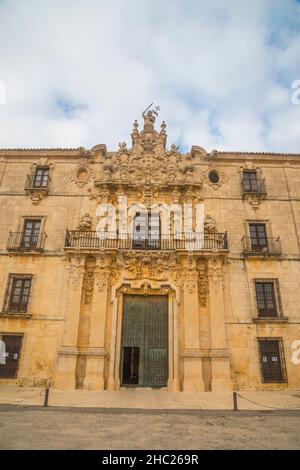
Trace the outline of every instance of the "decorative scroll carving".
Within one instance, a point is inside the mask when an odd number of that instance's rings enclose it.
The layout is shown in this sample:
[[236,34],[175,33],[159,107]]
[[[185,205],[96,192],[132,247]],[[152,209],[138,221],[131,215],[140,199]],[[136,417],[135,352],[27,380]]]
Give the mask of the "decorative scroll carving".
[[94,178],[95,174],[95,173],[94,169],[90,168],[90,166],[84,163],[81,163],[74,171],[70,179],[73,182],[80,188],[87,184],[90,180]]
[[[128,150],[126,142],[119,143],[119,150],[115,153],[106,153],[104,162],[102,166],[102,174],[99,180],[95,181],[95,187],[105,184],[118,184],[122,183],[135,188],[142,188],[146,185],[154,186],[158,187],[162,185],[168,186],[178,183],[182,185],[187,184],[193,184],[194,174],[194,167],[190,155],[181,155],[178,146],[172,144],[170,150],[166,150],[166,123],[162,122],[160,131],[155,130],[154,126],[156,118],[155,111],[149,111],[143,113],[144,125],[143,130],[139,131],[137,121],[134,122],[133,128],[131,136],[132,140],[132,147]],[[92,192],[89,197],[98,199],[99,195]]]
[[249,195],[246,195],[244,196],[255,211],[259,208],[261,201],[265,199],[265,194],[253,194]]
[[125,278],[129,279],[146,278],[156,280],[167,280],[167,271],[174,269],[177,263],[177,257],[175,253],[148,253],[150,252],[141,253],[125,252],[117,255],[116,260],[117,266],[126,270]]
[[197,286],[198,277],[194,260],[192,254],[189,254],[188,256],[186,269],[185,267],[184,272],[184,276],[183,278],[184,284],[190,293],[192,294],[195,290]]
[[208,261],[208,277],[210,281],[211,282],[215,285],[219,285],[220,281],[222,281],[223,275],[223,268],[222,270],[223,263],[223,259],[219,257],[215,256],[212,256]]
[[71,289],[73,289],[76,293],[81,286],[84,275],[84,266],[82,265],[78,265],[80,266],[72,266],[69,268],[70,284]]
[[96,267],[95,270],[95,283],[97,287],[99,292],[103,291],[104,289],[107,285],[109,278],[110,274],[110,270],[107,266],[106,268]]
[[83,281],[83,286],[84,300],[85,304],[87,304],[91,303],[93,294],[94,286],[95,261],[95,259],[91,259],[91,260],[88,259],[86,263],[86,268]]
[[[104,204],[108,204],[113,202],[114,201],[114,197],[111,192],[109,188],[105,186],[101,187],[101,185],[95,189],[90,189],[88,190],[89,194],[89,197],[91,200],[96,199],[98,203]],[[97,181],[95,181],[95,185],[98,185]]]
[[195,290],[197,286],[197,273],[195,269],[189,268],[185,271],[184,283],[190,293],[193,293]]
[[[206,185],[207,185],[215,190],[218,190],[221,186],[227,182],[228,182],[229,178],[227,174],[222,170],[218,168],[215,164],[211,164],[204,173],[203,176]],[[218,177],[218,181],[214,182],[209,177],[210,172],[212,172],[212,170],[216,172]]]
[[32,193],[31,194],[31,200],[33,204],[34,205],[38,205],[43,198],[47,195],[47,192],[46,192],[41,189],[30,192]]
[[208,288],[207,267],[206,263],[204,262],[199,261],[197,265],[198,275],[198,294],[200,305],[204,307],[206,306],[206,299]]

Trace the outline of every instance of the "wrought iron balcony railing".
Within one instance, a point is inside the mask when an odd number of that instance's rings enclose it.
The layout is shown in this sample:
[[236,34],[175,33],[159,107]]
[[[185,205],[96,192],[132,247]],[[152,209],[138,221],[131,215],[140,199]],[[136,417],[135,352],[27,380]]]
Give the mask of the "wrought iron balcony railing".
[[166,235],[161,235],[160,237],[142,238],[118,235],[114,232],[106,232],[98,233],[95,231],[89,231],[67,230],[65,240],[65,248],[92,249],[103,248],[112,249],[145,250],[228,250],[228,240],[227,233],[205,233]]
[[42,252],[44,249],[45,241],[47,237],[46,233],[44,232],[37,234],[28,235],[23,232],[10,232],[9,235],[7,245],[7,250],[10,251],[22,252],[29,251],[35,251]]
[[262,256],[266,255],[273,256],[277,256],[281,255],[282,251],[281,246],[280,237],[275,238],[273,237],[267,237],[262,241],[249,237],[242,237],[243,245],[243,251],[245,256]]
[[254,194],[264,196],[266,195],[266,191],[265,180],[263,179],[259,179],[259,178],[254,181],[249,182],[249,180],[244,178],[243,178],[241,182],[243,196],[248,195]]

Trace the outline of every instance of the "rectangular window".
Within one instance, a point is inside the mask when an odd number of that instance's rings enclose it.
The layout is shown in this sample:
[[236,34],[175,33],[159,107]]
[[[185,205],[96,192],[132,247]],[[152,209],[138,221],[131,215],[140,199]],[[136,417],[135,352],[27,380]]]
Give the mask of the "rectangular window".
[[159,213],[141,213],[137,212],[134,219],[133,226],[133,248],[138,249],[156,249],[160,247],[160,222]]
[[43,188],[47,187],[49,178],[49,167],[45,166],[46,167],[37,167],[35,173],[34,177],[33,186],[36,188]]
[[268,251],[268,245],[266,233],[266,229],[265,224],[259,223],[256,224],[252,223],[249,226],[251,245],[252,252],[253,251]]
[[7,287],[5,295],[4,304],[4,311],[8,312],[25,313],[27,312],[27,310],[30,292],[32,279],[32,275],[24,274],[10,274],[8,280]]
[[8,334],[0,332],[0,378],[17,378],[17,375],[21,350],[23,338],[23,334]]
[[244,171],[243,174],[243,188],[245,192],[257,192],[258,190],[258,184],[257,175],[256,171]]
[[256,280],[255,283],[256,296],[258,312],[258,317],[276,317],[278,314],[278,309],[276,303],[275,288],[276,290],[275,280]]
[[31,248],[35,249],[38,245],[40,232],[41,223],[41,219],[25,219],[24,224],[21,243],[21,247],[30,249]]
[[262,379],[263,383],[281,383],[286,382],[286,377],[284,355],[282,340],[281,338],[264,338],[258,339]]

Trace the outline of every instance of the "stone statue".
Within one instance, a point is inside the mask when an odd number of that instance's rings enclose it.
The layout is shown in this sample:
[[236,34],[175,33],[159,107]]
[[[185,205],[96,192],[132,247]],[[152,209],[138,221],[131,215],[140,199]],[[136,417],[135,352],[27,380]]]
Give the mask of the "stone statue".
[[87,213],[85,213],[84,216],[81,217],[80,222],[78,228],[78,230],[83,231],[87,231],[91,230],[92,226],[92,217]]
[[126,142],[123,141],[122,143],[119,143],[119,152],[126,152],[127,150],[127,146]]
[[213,217],[209,215],[208,214],[205,218],[204,223],[204,231],[207,233],[213,233],[217,231],[216,227],[216,223]]
[[144,130],[146,131],[150,131],[154,130],[154,124],[156,119],[154,111],[150,110],[148,111],[143,113],[142,115],[144,119]]

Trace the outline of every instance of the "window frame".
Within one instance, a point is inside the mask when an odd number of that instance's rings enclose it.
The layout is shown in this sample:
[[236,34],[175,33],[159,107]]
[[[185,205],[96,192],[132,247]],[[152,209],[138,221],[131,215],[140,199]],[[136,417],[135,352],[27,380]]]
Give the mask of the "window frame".
[[[264,222],[256,221],[258,222],[250,222],[249,225],[249,234],[250,238],[251,250],[254,252],[260,252],[267,251],[269,250],[268,241],[268,232],[266,223]],[[254,245],[252,240],[255,238],[252,236],[251,227],[255,227],[255,235],[256,245],[255,243]],[[263,227],[264,229],[264,235],[265,236],[261,237],[259,232],[258,227]],[[265,240],[265,244],[261,243],[262,238],[263,239]]]
[[[243,170],[243,189],[245,193],[258,193],[259,191],[259,184],[258,179],[257,170]],[[251,178],[251,174],[255,176],[255,178]],[[254,179],[254,183],[253,185],[253,181]]]
[[[282,317],[282,308],[279,290],[279,283],[278,279],[254,279],[254,287],[256,303],[257,314],[257,318],[275,318]],[[268,306],[269,299],[268,298],[268,293],[266,290],[267,285],[272,286],[272,298],[274,313],[269,313],[268,310],[270,310]],[[263,310],[259,307],[259,303],[263,300],[258,298],[258,294],[259,294],[258,290],[258,286],[262,286],[262,293],[264,306]]]
[[[159,212],[143,211],[137,211],[133,218],[132,237],[133,249],[160,249],[162,236],[161,231],[161,221]],[[138,227],[142,228],[141,234],[139,236],[139,230],[137,230]],[[159,220],[157,224],[153,223],[155,219]],[[157,230],[153,229],[157,227]],[[155,235],[158,233],[158,236]]]
[[[27,314],[32,290],[32,284],[33,276],[32,274],[14,273],[10,273],[8,276],[7,285],[4,297],[3,306],[3,312],[7,313],[16,314]],[[16,304],[18,308],[12,308],[12,299],[14,294],[15,286],[15,282],[22,280],[21,293],[22,295],[19,294],[20,299],[18,304]],[[29,280],[30,281],[26,303],[21,301],[24,293],[25,288],[24,283]],[[24,306],[22,309],[22,304]]]
[[[50,167],[46,165],[40,165],[35,168],[35,170],[33,176],[32,187],[35,189],[47,189],[48,187],[49,182],[50,178]],[[37,184],[38,174],[41,170],[41,175],[39,184]],[[45,177],[45,173],[47,173],[46,178]],[[45,184],[42,183],[45,181]]]
[[[258,353],[261,377],[261,383],[267,383],[272,384],[276,383],[280,384],[288,382],[285,358],[283,339],[282,337],[257,337]],[[269,379],[264,375],[263,356],[263,351],[261,346],[262,342],[274,342],[275,340],[278,344],[278,356],[280,364],[281,380]],[[269,351],[264,354],[270,353],[271,355],[271,351]]]
[[[23,346],[24,342],[24,333],[14,333],[2,331],[0,329],[0,336],[5,337],[12,337],[16,338],[16,337],[20,338],[20,343],[18,351],[18,355],[16,367],[14,369],[14,374],[10,376],[8,376],[8,374],[3,373],[2,369],[0,364],[0,379],[16,379],[18,376],[19,371],[22,357]],[[7,340],[6,339],[5,344],[5,345],[7,344]],[[4,372],[5,370],[5,365],[7,365],[6,363],[4,366]],[[6,348],[6,355],[7,353],[7,345]]]
[[[42,230],[43,220],[40,218],[29,218],[25,217],[23,221],[23,226],[22,231],[21,242],[20,246],[26,248],[30,249],[34,249],[38,247],[40,241],[40,237],[42,233],[41,228]],[[31,230],[29,235],[26,235],[26,224],[31,222],[33,226]],[[34,235],[35,229],[35,225],[39,222],[39,226],[38,233]],[[29,237],[29,241],[25,241],[25,237]],[[35,237],[37,241],[33,242],[33,240]]]

